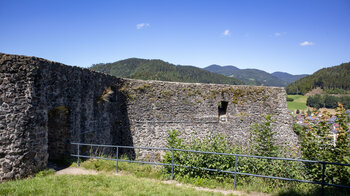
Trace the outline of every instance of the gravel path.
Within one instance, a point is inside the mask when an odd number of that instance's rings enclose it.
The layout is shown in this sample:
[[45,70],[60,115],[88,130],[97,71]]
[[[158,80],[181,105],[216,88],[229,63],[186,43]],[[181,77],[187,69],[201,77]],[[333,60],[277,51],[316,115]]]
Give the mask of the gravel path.
[[66,174],[73,175],[97,175],[98,173],[97,171],[91,170],[87,170],[82,168],[78,168],[71,167],[67,168],[57,171],[55,175],[62,175]]

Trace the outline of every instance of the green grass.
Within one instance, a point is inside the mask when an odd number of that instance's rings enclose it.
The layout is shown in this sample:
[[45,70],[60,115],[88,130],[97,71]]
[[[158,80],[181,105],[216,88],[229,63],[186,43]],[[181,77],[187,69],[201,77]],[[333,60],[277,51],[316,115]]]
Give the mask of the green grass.
[[221,195],[223,194],[200,191],[198,191],[193,188],[185,187],[181,187],[171,184],[164,184],[158,181],[144,178],[138,178],[134,176],[121,176],[101,174],[97,175],[59,175],[61,176],[50,175],[22,180],[6,182],[0,184],[0,195]]
[[[319,195],[319,186],[304,183],[281,181],[280,185],[276,185],[276,180],[260,178],[256,177],[238,176],[237,185],[237,189],[246,192],[255,191],[260,192],[271,193],[277,195]],[[125,174],[139,178],[148,178],[160,180],[166,180],[170,179],[170,175],[166,172],[164,168],[160,166],[146,165],[133,163],[119,162],[118,167],[118,171]],[[217,188],[227,190],[234,190],[234,181],[233,174],[230,178],[220,179],[222,180],[212,179],[196,178],[182,177],[179,175],[175,175],[175,180],[184,184],[190,184],[196,186],[209,188],[213,189]],[[81,167],[88,169],[92,169],[108,173],[114,173],[116,165],[115,161],[96,159],[91,159],[81,163]],[[335,192],[331,190],[330,194],[324,194],[327,195],[334,195]],[[77,164],[73,162],[72,166],[77,168]],[[341,196],[345,194],[337,194]]]
[[[0,195],[220,195],[222,194],[199,191],[189,187],[181,187],[171,184],[162,184],[160,180],[170,179],[170,175],[161,167],[149,165],[143,165],[132,163],[120,162],[118,171],[125,175],[114,175],[115,169],[115,161],[103,160],[93,160],[88,160],[81,163],[81,167],[88,169],[94,169],[103,173],[96,175],[65,175],[55,176],[53,170],[45,170],[37,174],[35,178],[30,178],[22,180],[6,182],[0,183]],[[252,191],[265,192],[271,193],[275,195],[298,195],[303,196],[320,195],[318,186],[304,183],[290,182],[294,184],[285,184],[279,187],[271,186],[273,180],[260,178],[239,176],[237,190],[248,192]],[[233,190],[233,177],[221,180],[197,178],[188,178],[176,176],[176,180],[184,184],[191,184],[197,186],[211,188],[217,188],[229,190]],[[331,189],[326,189],[326,195],[350,195],[342,192],[335,191]],[[77,163],[75,162],[70,166],[77,167]]]
[[287,102],[288,106],[288,109],[292,111],[294,111],[298,109],[301,110],[306,110],[307,108],[306,103],[308,96],[298,95],[288,95],[288,98],[292,98],[295,100],[292,102]]

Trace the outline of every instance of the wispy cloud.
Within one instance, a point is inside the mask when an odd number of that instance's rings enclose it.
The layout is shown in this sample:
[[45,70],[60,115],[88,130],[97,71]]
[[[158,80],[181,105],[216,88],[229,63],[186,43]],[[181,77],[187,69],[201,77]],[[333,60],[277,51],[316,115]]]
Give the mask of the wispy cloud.
[[280,32],[276,32],[275,34],[274,32],[274,36],[278,37],[282,35]]
[[314,43],[310,41],[303,41],[305,42],[301,42],[300,45],[301,46],[309,46],[314,45]]
[[136,27],[138,29],[146,28],[150,27],[150,24],[148,23],[139,23],[141,24],[137,24]]
[[230,36],[230,32],[227,28],[223,33],[224,36]]

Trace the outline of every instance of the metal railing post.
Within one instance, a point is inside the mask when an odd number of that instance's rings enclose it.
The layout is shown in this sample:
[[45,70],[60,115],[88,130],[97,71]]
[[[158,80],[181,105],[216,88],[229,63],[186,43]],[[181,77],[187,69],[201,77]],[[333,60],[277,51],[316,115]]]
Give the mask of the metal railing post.
[[116,150],[116,173],[118,173],[118,166],[119,152],[119,147],[117,147]]
[[172,149],[172,169],[171,178],[173,181],[174,175],[174,149]]
[[78,151],[77,149],[78,157],[78,168],[80,165],[80,146],[78,143],[77,145]]
[[321,192],[322,190],[321,195],[323,196],[324,194],[324,187],[325,181],[324,183],[325,173],[325,167],[326,165],[323,161],[322,166],[323,166],[322,169],[322,187]]
[[235,164],[234,177],[234,189],[236,189],[236,184],[237,176],[236,178],[237,174],[236,175],[237,171],[237,163],[238,159],[236,154],[235,159]]

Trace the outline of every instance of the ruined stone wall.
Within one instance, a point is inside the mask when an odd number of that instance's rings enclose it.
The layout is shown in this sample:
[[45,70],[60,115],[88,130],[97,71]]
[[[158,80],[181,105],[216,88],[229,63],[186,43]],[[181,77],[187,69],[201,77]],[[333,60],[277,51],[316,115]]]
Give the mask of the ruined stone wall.
[[[25,177],[45,168],[49,159],[58,159],[68,155],[76,150],[76,146],[71,146],[69,142],[78,142],[100,144],[128,145],[151,147],[165,147],[168,130],[176,129],[180,131],[182,137],[188,143],[193,136],[199,139],[209,135],[219,133],[226,135],[232,144],[245,144],[249,135],[249,129],[253,123],[260,122],[263,114],[273,114],[276,121],[277,138],[282,142],[288,143],[291,147],[297,144],[297,138],[292,129],[292,118],[288,113],[284,88],[181,83],[122,79],[80,68],[68,66],[58,63],[34,57],[0,54],[0,181],[10,179]],[[219,106],[227,104],[226,114],[222,115],[228,121],[222,122],[219,118]],[[138,158],[146,158],[146,151],[137,151]],[[151,159],[160,158],[161,154],[153,153],[147,155]],[[81,147],[81,151],[90,151]]]
[[[272,87],[241,86],[210,84],[199,84],[168,82],[154,81],[126,80],[125,85],[122,90],[127,91],[128,103],[128,113],[130,121],[130,128],[133,138],[133,142],[135,146],[143,146],[162,147],[166,146],[166,139],[169,130],[177,129],[180,133],[185,142],[189,142],[193,138],[201,139],[207,136],[220,133],[228,137],[231,144],[242,145],[246,145],[249,135],[251,126],[255,123],[259,123],[263,119],[265,114],[272,114],[275,121],[274,126],[274,130],[279,143],[287,145],[291,148],[295,148],[297,144],[297,138],[292,129],[293,120],[287,109],[286,94],[284,88]],[[226,122],[222,122],[219,118],[219,107],[222,101],[227,102]],[[137,154],[141,157],[145,156],[146,151],[141,151]],[[159,157],[156,153],[154,158]]]
[[[64,126],[68,127],[65,143],[76,142],[107,144],[132,145],[131,135],[123,130],[128,128],[128,122],[125,99],[122,93],[118,93],[117,84],[122,82],[118,78],[76,67],[72,67],[38,58],[22,56],[0,54],[0,176],[0,180],[13,179],[27,176],[45,168],[50,157],[48,153],[50,134],[60,134],[52,137],[54,141],[63,134],[58,132]],[[56,110],[62,108],[67,109],[69,125],[58,125],[54,123],[50,125],[48,124],[50,111]],[[62,148],[52,152],[52,156],[65,150],[66,144],[52,144],[56,147]],[[59,120],[60,116],[53,116],[53,119]],[[76,150],[76,146],[71,146],[71,151]]]

